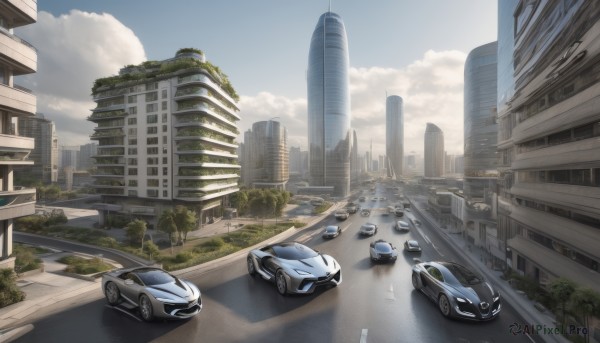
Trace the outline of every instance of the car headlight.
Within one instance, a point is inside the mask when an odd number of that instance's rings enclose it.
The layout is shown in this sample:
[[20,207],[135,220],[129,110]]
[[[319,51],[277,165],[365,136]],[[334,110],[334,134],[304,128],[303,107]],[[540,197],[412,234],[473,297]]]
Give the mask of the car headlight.
[[168,299],[164,298],[156,297],[156,300],[160,301],[164,303],[168,303],[172,304],[177,303],[172,299]]
[[493,298],[493,302],[495,302],[499,300],[500,296],[498,294],[498,296]]
[[466,299],[459,297],[454,298],[457,299],[455,300],[461,303],[467,303],[467,300],[464,300]]
[[295,271],[300,275],[311,275],[311,273],[301,270],[297,269],[294,269],[294,271]]

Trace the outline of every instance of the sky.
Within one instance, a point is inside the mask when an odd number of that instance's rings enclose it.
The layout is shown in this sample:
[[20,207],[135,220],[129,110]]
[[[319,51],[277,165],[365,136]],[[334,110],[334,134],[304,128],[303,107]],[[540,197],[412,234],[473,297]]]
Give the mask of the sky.
[[[306,74],[310,38],[320,15],[328,10],[329,2],[325,0],[221,0],[217,1],[179,0],[38,0],[38,22],[15,30],[15,34],[33,44],[38,50],[38,73],[16,78],[15,82],[33,90],[37,97],[37,111],[56,123],[59,145],[70,146],[87,144],[96,124],[86,120],[95,106],[91,96],[91,88],[95,79],[115,75],[125,65],[171,58],[179,48],[191,47],[203,50],[207,59],[226,73],[240,97],[239,143],[243,141],[243,134],[255,122],[276,117],[288,129],[288,145],[307,149]],[[497,39],[497,0],[372,0],[333,0],[330,9],[339,14],[345,23],[349,48],[352,127],[357,130],[359,153],[367,151],[372,140],[374,156],[385,153],[385,95],[400,95],[404,101],[404,153],[423,155],[424,132],[428,122],[436,124],[444,133],[446,151],[450,154],[463,154],[463,93],[464,63],[470,50]]]

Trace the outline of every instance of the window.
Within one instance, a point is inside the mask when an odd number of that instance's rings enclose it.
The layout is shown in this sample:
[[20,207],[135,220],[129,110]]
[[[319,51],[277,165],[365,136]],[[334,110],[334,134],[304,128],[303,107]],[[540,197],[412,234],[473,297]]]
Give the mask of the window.
[[161,91],[161,95],[162,99],[166,99],[168,95],[167,89],[162,89]]
[[128,171],[128,175],[137,175],[137,168],[129,168]]
[[158,83],[156,82],[151,82],[146,84],[146,90],[154,90],[158,88]]
[[136,125],[137,123],[137,118],[133,117],[134,118],[128,118],[128,124],[131,125]]
[[147,167],[147,175],[152,176],[157,176],[158,174],[158,168],[156,167]]
[[129,107],[129,114],[133,115],[137,114],[137,107],[133,106],[135,107]]
[[150,197],[158,197],[158,190],[152,189],[148,189],[147,192],[147,196]]
[[131,103],[136,103],[137,101],[137,95],[131,95],[129,96],[128,97],[128,101],[126,102]]
[[167,123],[168,120],[167,113],[162,113],[162,123]]
[[150,102],[158,100],[158,93],[156,92],[145,93],[145,100],[146,102]]
[[168,191],[167,190],[163,190],[163,197],[168,197]]
[[159,180],[157,179],[147,179],[147,186],[150,187],[158,187],[159,185]]
[[137,145],[137,138],[130,138],[128,141],[129,145]]
[[147,145],[153,145],[158,144],[158,137],[148,137],[147,140]]
[[137,187],[138,183],[137,185],[137,180],[129,180],[128,182],[128,186],[133,187]]
[[578,169],[576,170],[571,170],[571,180],[570,184],[576,185],[589,186],[591,185],[591,177],[592,169]]
[[[167,144],[168,142],[168,137],[166,136],[162,136],[162,144]],[[166,153],[166,151],[164,151],[162,152]]]
[[129,158],[128,160],[128,164],[131,165],[137,165],[137,158]]
[[137,128],[129,128],[128,131],[128,135],[136,135],[137,133]]
[[163,133],[168,131],[168,126],[166,125],[162,125],[162,131]]
[[522,272],[525,272],[526,265],[526,261],[521,255],[517,254],[517,269]]
[[158,147],[148,147],[147,150],[147,154],[150,155],[157,155],[158,153]]
[[168,174],[168,167],[163,167],[163,176],[169,175]]
[[426,268],[429,274],[436,279],[443,282],[443,278],[442,274],[437,268],[430,266]]
[[158,117],[155,113],[154,115],[148,115],[146,119],[147,124],[153,124],[158,122]]
[[128,196],[133,197],[137,197],[137,190],[128,190]]
[[167,101],[162,101],[161,105],[161,109],[163,110],[167,110]]
[[168,164],[168,157],[163,157],[162,160],[162,164]]
[[128,148],[128,155],[137,155],[137,148]]
[[583,126],[575,128],[574,128],[573,132],[573,136],[575,140],[579,140],[583,139],[592,138],[594,134],[594,127],[593,123],[588,125]]
[[158,159],[159,161],[158,157],[148,157],[147,160],[147,164],[150,165],[157,165],[158,163]]
[[154,134],[158,133],[157,129],[158,128],[154,126],[152,127],[148,127],[147,129],[147,133],[150,134]]
[[163,179],[162,183],[163,181],[163,187],[167,187],[168,185],[168,179]]
[[147,104],[146,107],[146,111],[147,113],[154,112],[158,111],[158,105],[157,103],[153,103],[151,104]]
[[551,171],[548,171],[548,182],[553,183],[560,183],[565,184],[569,183],[570,179],[570,174],[569,170],[555,170]]

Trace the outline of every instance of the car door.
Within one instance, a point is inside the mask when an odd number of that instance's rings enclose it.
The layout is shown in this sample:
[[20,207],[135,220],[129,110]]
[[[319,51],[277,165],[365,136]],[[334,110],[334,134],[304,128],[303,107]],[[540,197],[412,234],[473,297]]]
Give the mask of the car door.
[[424,290],[427,295],[431,298],[435,300],[437,299],[437,296],[442,288],[443,278],[441,271],[437,268],[433,266],[426,266],[426,273],[422,273],[422,274],[426,280],[424,283]]
[[137,303],[137,300],[143,286],[143,284],[139,278],[135,273],[126,273],[124,280],[124,286],[121,290],[122,295],[131,300],[132,302]]
[[261,262],[263,269],[267,272],[272,275],[275,275],[275,273],[279,266],[276,262],[276,260],[275,253],[273,249],[269,247],[270,248],[262,250],[266,253],[266,256],[262,257]]

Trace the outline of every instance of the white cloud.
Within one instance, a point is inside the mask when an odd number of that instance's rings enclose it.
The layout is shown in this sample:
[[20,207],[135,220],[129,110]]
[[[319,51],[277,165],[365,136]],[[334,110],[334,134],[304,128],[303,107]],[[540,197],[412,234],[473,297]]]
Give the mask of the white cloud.
[[37,96],[38,111],[56,123],[60,145],[77,145],[87,143],[95,125],[85,120],[90,114],[90,110],[96,106],[91,97],[91,88],[95,79],[117,74],[120,68],[128,64],[137,64],[146,60],[144,49],[140,41],[131,29],[125,26],[111,15],[106,13],[100,14],[72,10],[70,13],[56,17],[46,12],[39,12],[36,24],[23,27],[18,31],[19,35],[34,45],[38,51],[38,70],[36,74],[26,76],[17,81],[32,89]]

